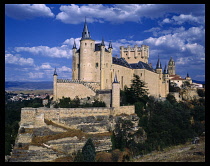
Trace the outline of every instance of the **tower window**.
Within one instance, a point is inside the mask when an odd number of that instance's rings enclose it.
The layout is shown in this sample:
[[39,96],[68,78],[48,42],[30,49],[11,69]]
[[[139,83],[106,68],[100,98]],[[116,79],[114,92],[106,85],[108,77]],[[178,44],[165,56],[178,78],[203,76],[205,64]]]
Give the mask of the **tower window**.
[[79,68],[79,64],[77,64],[77,68]]
[[98,67],[98,63],[96,63],[95,67],[97,68]]
[[85,43],[85,47],[87,44],[88,43]]

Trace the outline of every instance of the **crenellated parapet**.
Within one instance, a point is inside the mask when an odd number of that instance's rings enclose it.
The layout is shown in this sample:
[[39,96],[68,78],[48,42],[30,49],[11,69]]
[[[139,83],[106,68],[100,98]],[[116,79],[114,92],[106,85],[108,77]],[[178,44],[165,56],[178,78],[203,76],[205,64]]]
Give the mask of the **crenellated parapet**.
[[128,47],[120,46],[121,59],[122,58],[123,58],[129,63],[139,63],[137,62],[141,61],[145,63],[148,63],[149,53],[149,46],[145,45],[141,45],[141,47],[138,47],[136,44],[134,47],[130,47],[128,44]]

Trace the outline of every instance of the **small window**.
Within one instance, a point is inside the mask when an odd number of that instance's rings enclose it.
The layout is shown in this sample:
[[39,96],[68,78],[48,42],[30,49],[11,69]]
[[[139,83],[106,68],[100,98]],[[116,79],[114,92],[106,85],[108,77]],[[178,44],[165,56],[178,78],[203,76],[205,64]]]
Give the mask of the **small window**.
[[79,64],[77,64],[77,68],[79,68]]
[[142,72],[141,75],[142,77]]
[[96,63],[95,67],[97,68],[98,67],[98,63]]
[[87,44],[88,43],[85,43],[85,47]]

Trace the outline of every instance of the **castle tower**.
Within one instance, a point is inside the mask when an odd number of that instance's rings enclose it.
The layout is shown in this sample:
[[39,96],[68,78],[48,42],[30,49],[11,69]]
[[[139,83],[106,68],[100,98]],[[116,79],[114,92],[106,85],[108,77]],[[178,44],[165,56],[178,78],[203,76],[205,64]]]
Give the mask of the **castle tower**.
[[77,54],[76,53],[77,50],[75,41],[74,39],[74,44],[72,50],[73,57],[72,62],[72,80],[78,80],[79,78],[79,55]]
[[56,68],[55,68],[53,76],[53,101],[56,101],[57,99],[57,75],[58,77],[56,70]]
[[84,29],[83,27],[82,37],[80,41],[80,48],[79,65],[79,80],[85,81],[88,82],[94,82],[94,76],[93,76],[95,64],[94,52],[95,48],[95,41],[91,39],[90,34],[90,33],[87,26],[86,20],[85,19]]
[[159,96],[157,97],[162,97],[162,80],[163,82],[162,77],[163,77],[162,70],[162,66],[159,58],[159,54],[158,56],[158,60],[156,65],[156,69],[155,69],[157,74],[159,74],[158,85],[158,92]]
[[117,79],[117,77],[115,74],[114,82],[112,84],[112,107],[116,107],[114,108],[120,107],[120,85]]
[[161,74],[162,74],[162,66],[159,58],[159,54],[158,56],[158,60],[156,66],[156,73]]
[[168,71],[169,75],[175,75],[175,63],[173,59],[171,58],[173,57],[171,57],[168,64]]
[[110,41],[108,49],[111,54],[112,54],[112,51],[113,49],[111,41]]
[[190,78],[188,72],[186,78],[185,76],[186,81],[188,81],[191,85],[192,83],[192,81],[191,76]]
[[104,40],[102,37],[102,41],[100,47],[100,76],[101,88],[100,86],[101,90],[105,88],[105,79],[104,81],[105,75],[104,76],[105,72],[104,69],[105,71],[105,47]]
[[163,74],[163,80],[165,84],[165,95],[166,97],[169,92],[169,77],[167,65],[165,63],[165,66]]
[[120,46],[120,53],[121,58],[123,58],[130,64],[134,63],[138,63],[140,61],[148,64],[149,52],[149,46],[143,45],[140,46],[142,47],[138,47],[136,44],[134,47],[130,47],[129,44],[127,48],[122,46]]

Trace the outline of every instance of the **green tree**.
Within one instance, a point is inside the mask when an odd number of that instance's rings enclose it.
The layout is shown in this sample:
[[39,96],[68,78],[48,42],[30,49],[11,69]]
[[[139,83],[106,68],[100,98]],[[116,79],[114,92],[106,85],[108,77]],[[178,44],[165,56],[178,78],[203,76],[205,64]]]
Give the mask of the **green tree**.
[[125,91],[127,98],[127,102],[131,104],[135,104],[133,103],[140,101],[146,104],[146,103],[148,99],[148,92],[147,92],[148,90],[145,85],[146,85],[144,81],[140,80],[140,77],[139,76],[134,74],[134,79],[132,81],[131,88],[126,88]]
[[89,138],[86,143],[82,149],[82,153],[84,160],[84,162],[95,162],[95,155],[96,157],[95,147],[93,143],[91,138]]
[[74,162],[84,162],[84,160],[83,153],[79,150],[76,155],[74,159]]

